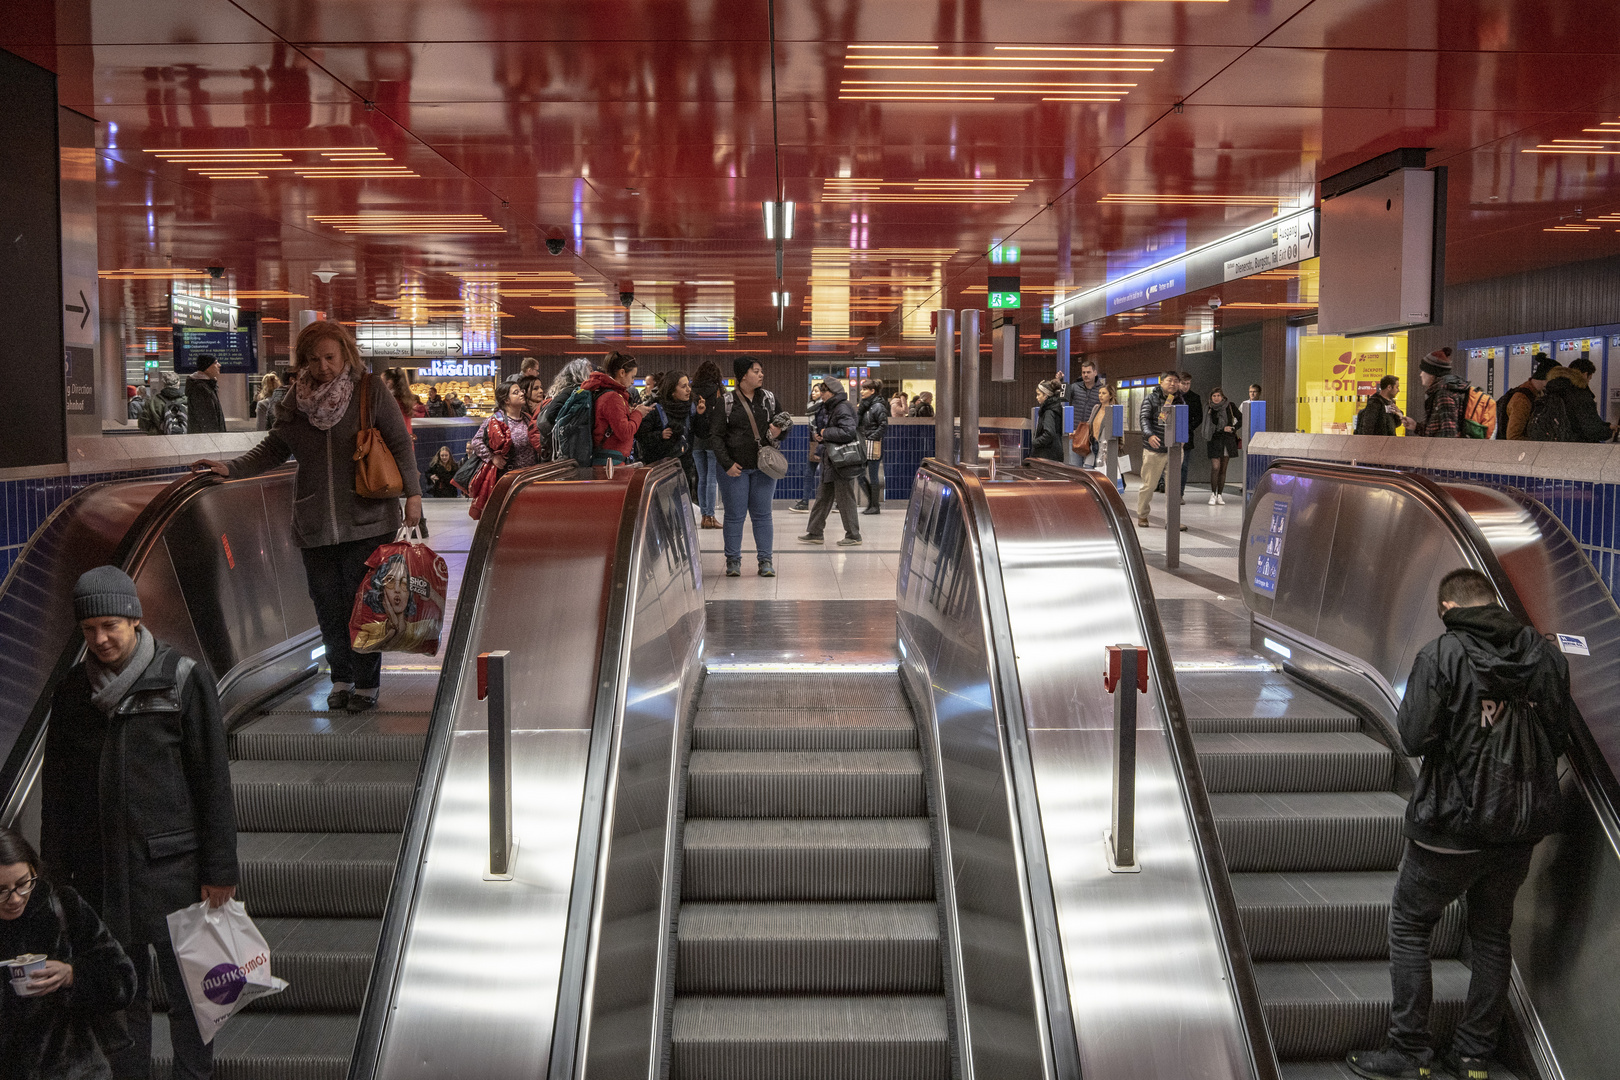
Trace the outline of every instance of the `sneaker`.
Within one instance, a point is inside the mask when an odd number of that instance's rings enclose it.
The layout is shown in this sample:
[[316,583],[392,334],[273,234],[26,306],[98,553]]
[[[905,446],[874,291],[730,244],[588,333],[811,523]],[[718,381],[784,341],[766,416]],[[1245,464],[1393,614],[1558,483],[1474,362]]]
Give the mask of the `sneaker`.
[[1346,1056],[1346,1064],[1356,1074],[1369,1080],[1428,1080],[1433,1075],[1430,1066],[1419,1064],[1405,1054],[1390,1047],[1382,1050],[1351,1052]]
[[1490,1075],[1487,1061],[1483,1058],[1458,1055],[1454,1050],[1448,1050],[1441,1059],[1444,1069],[1457,1080],[1489,1080]]
[[863,540],[859,537],[851,537],[847,536],[836,543],[836,546],[843,547],[861,546]]
[[791,512],[800,513],[808,513],[810,508],[807,500],[801,499],[789,508]]
[[726,563],[725,577],[741,577],[741,559],[733,560],[728,559]]
[[375,692],[367,696],[358,691],[350,693],[345,709],[352,714],[361,713],[376,708],[378,698]]
[[350,689],[334,689],[327,697],[326,706],[328,711],[344,711],[348,706],[351,695]]
[[1223,494],[1218,494],[1214,497],[1217,505],[1226,505],[1226,501]]
[[1218,495],[1212,494],[1208,501],[1208,505],[1213,506],[1218,505]]
[[769,560],[760,561],[758,568],[758,576],[768,578],[774,578],[776,575],[774,568],[773,562]]
[[797,538],[798,542],[808,544],[824,544],[824,537],[820,535],[803,534]]

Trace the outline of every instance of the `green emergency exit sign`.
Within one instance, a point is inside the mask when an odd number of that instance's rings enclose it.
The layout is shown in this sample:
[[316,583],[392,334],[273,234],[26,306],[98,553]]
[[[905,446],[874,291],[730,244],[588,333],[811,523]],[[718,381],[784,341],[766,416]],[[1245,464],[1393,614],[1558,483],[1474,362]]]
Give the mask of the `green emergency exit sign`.
[[1058,347],[1058,341],[1056,337],[1044,337],[1040,339],[1040,348],[1043,350],[1055,351]]
[[1021,292],[989,292],[989,309],[1016,309],[1021,307]]

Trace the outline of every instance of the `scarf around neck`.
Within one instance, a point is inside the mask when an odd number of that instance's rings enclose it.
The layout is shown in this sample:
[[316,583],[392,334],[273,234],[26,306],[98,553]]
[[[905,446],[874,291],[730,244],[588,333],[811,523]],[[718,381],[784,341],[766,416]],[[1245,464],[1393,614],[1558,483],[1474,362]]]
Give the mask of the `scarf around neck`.
[[91,654],[86,656],[84,664],[91,689],[91,701],[104,716],[110,716],[137,680],[143,675],[155,656],[155,638],[144,625],[137,629],[136,645],[129,659],[121,669],[116,671],[104,665]]
[[346,413],[356,382],[351,373],[346,371],[324,385],[318,384],[306,375],[299,375],[295,381],[295,398],[298,411],[306,416],[312,426],[323,431],[330,430]]

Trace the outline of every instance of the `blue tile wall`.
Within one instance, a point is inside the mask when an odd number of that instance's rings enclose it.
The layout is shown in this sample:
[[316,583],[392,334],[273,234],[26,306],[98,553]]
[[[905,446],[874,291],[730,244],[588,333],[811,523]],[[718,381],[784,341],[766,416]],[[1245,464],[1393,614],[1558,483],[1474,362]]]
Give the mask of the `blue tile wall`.
[[[931,424],[896,424],[888,427],[883,443],[884,496],[887,501],[905,502],[909,499],[915,476],[923,460],[934,455],[935,429]],[[795,501],[814,497],[814,487],[806,467],[809,438],[809,426],[797,423],[783,441],[782,449],[790,465],[790,472],[776,487],[776,500]],[[998,436],[1003,454],[1024,457],[1029,450],[1030,432],[1026,429],[984,428],[981,434]]]
[[468,418],[452,423],[435,423],[431,426],[419,425],[414,427],[417,466],[425,487],[425,475],[440,447],[449,447],[452,456],[458,463],[464,458],[466,443],[474,436],[482,420],[475,418]]
[[103,472],[14,480],[0,480],[0,578],[4,577],[29,539],[53,511],[77,491],[103,481],[179,475],[187,471],[185,465],[164,468]]
[[[1437,480],[1493,484],[1518,490],[1543,503],[1573,535],[1612,595],[1616,595],[1616,574],[1620,572],[1620,560],[1617,556],[1615,515],[1620,506],[1620,486],[1583,481],[1529,477],[1507,474],[1451,470],[1414,469]],[[1252,492],[1274,457],[1249,454],[1246,468],[1246,490]]]

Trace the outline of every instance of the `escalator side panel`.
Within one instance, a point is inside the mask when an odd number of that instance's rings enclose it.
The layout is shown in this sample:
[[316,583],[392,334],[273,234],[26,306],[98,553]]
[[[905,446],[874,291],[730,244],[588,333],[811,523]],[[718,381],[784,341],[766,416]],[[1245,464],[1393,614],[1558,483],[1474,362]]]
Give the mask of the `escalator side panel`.
[[[395,887],[411,894],[408,919],[391,985],[373,986],[368,1013],[385,1010],[386,1020],[372,1075],[430,1077],[545,1075],[551,1048],[585,785],[611,567],[625,494],[624,485],[559,482],[534,482],[515,491],[477,589],[478,610],[459,609],[456,622],[471,621],[461,668],[443,672],[435,716],[453,702],[452,731],[441,777],[424,776],[417,798],[429,803],[415,812],[430,821],[418,865],[401,868],[415,879]],[[484,880],[488,865],[487,705],[476,696],[476,656],[508,649],[512,722],[513,880]]]
[[1147,640],[1108,520],[1093,493],[1077,484],[986,485],[1014,645],[1072,1009],[1086,1073],[1112,1076],[1250,1077],[1252,1067],[1214,916],[1165,735],[1162,694],[1155,690],[1139,700],[1136,816],[1141,873],[1115,874],[1108,871],[1103,836],[1109,826],[1113,760],[1113,702],[1101,679],[1105,646]]

